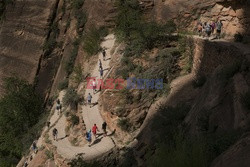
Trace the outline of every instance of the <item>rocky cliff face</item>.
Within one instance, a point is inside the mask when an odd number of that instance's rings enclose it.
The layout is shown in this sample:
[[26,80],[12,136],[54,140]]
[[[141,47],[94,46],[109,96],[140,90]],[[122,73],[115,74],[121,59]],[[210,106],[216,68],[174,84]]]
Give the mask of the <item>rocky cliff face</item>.
[[199,20],[203,22],[222,20],[223,24],[224,24],[224,28],[223,32],[230,37],[237,33],[240,33],[250,35],[249,27],[250,15],[249,7],[250,3],[249,0],[203,0],[202,2],[198,0],[191,1],[175,0],[164,0],[160,1],[154,0],[140,0],[141,4],[144,8],[147,14],[148,18],[155,20],[159,22],[164,22],[170,19],[174,19],[178,25],[179,24],[180,28],[184,28],[189,27],[189,30],[194,30],[195,27],[198,21]]
[[242,137],[242,139],[235,144],[227,151],[217,158],[214,161],[211,166],[212,167],[233,167],[244,166],[248,166],[250,162],[249,156],[250,152],[250,134],[248,133]]
[[[31,1],[25,1],[17,0],[13,5],[9,5],[6,10],[6,18],[1,26],[0,37],[0,83],[2,83],[4,77],[12,76],[13,74],[17,76],[27,80],[31,83],[34,81],[38,68],[42,54],[42,46],[45,40],[47,35],[48,19],[51,13],[51,7],[55,1],[51,0]],[[0,94],[3,94],[2,90],[0,85]]]
[[[197,39],[195,50],[193,71],[195,75],[199,76],[204,75],[208,76],[208,80],[200,93],[200,97],[196,101],[186,119],[187,124],[191,125],[191,131],[194,132],[205,129],[212,132],[223,130],[246,129],[249,127],[249,118],[247,110],[241,103],[241,96],[247,92],[249,88],[249,58],[250,50],[247,48],[237,47],[237,44],[231,44],[223,42],[208,42]],[[204,124],[201,125],[202,120]]]

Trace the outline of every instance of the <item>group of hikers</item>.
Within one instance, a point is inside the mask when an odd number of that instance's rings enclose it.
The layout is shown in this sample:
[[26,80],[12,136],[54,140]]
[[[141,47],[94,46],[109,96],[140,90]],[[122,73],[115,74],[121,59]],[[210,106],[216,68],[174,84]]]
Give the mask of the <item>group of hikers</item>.
[[[198,20],[197,27],[197,31],[199,36],[206,37],[208,38],[215,33],[216,33],[215,39],[216,37],[216,39],[220,39],[221,37],[221,33],[223,25],[222,21],[220,20],[219,20],[216,22],[213,21],[201,23],[203,22],[199,21]],[[216,32],[215,31],[216,29]]]
[[[96,124],[94,124],[91,131],[91,128],[90,130],[86,132],[86,139],[89,143],[89,146],[91,146],[92,138],[92,133],[96,139],[97,137],[97,130],[99,133],[99,130]],[[107,132],[106,127],[107,129],[107,123],[105,122],[103,122],[102,127],[104,137],[108,136],[107,135]],[[52,130],[53,138],[53,139],[57,141],[58,132],[57,128],[55,128]],[[35,141],[32,146],[32,147],[35,152],[35,149],[37,149]],[[101,135],[100,133],[99,135]]]
[[[107,129],[107,124],[108,123],[104,122],[102,124],[102,129],[103,133],[97,134],[98,131],[99,133],[99,130],[96,124],[93,125],[92,129],[86,132],[85,136],[87,141],[89,142],[89,147],[91,146],[92,138],[92,133],[95,139],[97,139],[100,135],[103,135],[105,137],[107,136],[107,132],[106,127]],[[56,104],[56,111],[59,116],[62,112],[62,105],[60,99],[57,99]],[[99,59],[99,66],[100,78],[103,78],[104,69],[103,68],[101,59]],[[57,128],[53,128],[52,132],[53,138],[53,140],[58,141],[58,132]],[[32,144],[31,149],[34,151],[35,155],[38,151],[38,149],[36,141],[35,140]],[[91,109],[91,106],[95,104],[92,103],[92,97],[90,93],[89,92],[87,99],[87,104],[89,104]],[[106,61],[106,51],[104,48],[102,51],[103,61]],[[93,93],[96,93],[96,83],[95,79],[92,83],[93,87]],[[26,158],[26,160],[23,166],[26,167],[28,166],[28,158]],[[48,129],[51,127],[49,120],[46,124]],[[30,162],[32,159],[32,155],[30,158]],[[98,134],[98,137],[97,136]]]
[[[92,129],[86,132],[86,139],[89,143],[89,147],[90,146],[92,139],[92,133],[96,139],[97,137],[97,131],[100,131],[95,123],[92,128]],[[58,99],[56,102],[56,109],[58,113],[58,116],[61,113],[62,107],[60,100]],[[87,104],[90,105],[90,109],[94,104],[92,102],[92,96],[90,92],[87,97]],[[100,77],[103,78],[103,68],[101,59],[99,59],[99,67]],[[53,138],[56,142],[58,139],[57,140],[58,132],[58,131],[55,127],[52,131]],[[102,125],[103,135],[105,136],[107,135],[106,126],[107,128],[107,123],[105,122],[104,121]],[[96,92],[96,82],[94,79],[92,82],[93,90],[93,94],[97,93]],[[103,61],[106,61],[106,51],[104,48],[102,51]],[[50,126],[50,122],[47,122],[48,129]]]
[[[92,131],[90,128],[90,130],[86,132],[86,139],[89,143],[89,147],[91,146],[92,138],[92,133],[94,136],[96,140],[98,133],[97,135],[97,130],[99,133],[99,130],[96,124],[94,124],[93,128],[92,126]],[[103,122],[102,127],[104,137],[108,136],[107,135],[107,131],[106,129],[107,127],[107,123],[105,122]],[[99,135],[101,135],[100,133]]]

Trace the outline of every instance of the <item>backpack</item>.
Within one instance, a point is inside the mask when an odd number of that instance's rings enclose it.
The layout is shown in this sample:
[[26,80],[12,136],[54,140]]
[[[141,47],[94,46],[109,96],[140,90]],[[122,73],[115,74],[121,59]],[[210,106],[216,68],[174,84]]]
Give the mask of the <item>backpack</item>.
[[206,27],[206,31],[208,32],[211,31],[211,26],[208,24]]

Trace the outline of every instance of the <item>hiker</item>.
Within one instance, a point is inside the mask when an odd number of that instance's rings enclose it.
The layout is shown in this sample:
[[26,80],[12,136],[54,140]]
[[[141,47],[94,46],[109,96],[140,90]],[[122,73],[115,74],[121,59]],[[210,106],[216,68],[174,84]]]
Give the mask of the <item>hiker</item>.
[[216,27],[216,25],[214,21],[212,21],[210,25],[211,27],[211,34],[214,34],[214,31]]
[[92,102],[91,104],[92,97],[90,93],[89,93],[87,98],[87,102],[90,106],[90,109],[91,107]]
[[33,160],[33,156],[31,155],[29,159],[29,161],[32,161]]
[[27,157],[24,163],[23,167],[27,167],[28,165],[28,159]]
[[103,59],[104,62],[106,59],[106,52],[104,48],[102,51]]
[[37,151],[38,151],[36,142],[34,141],[32,144],[32,149],[36,155]]
[[92,128],[92,132],[96,139],[96,132],[100,130],[98,128],[95,123],[94,126]]
[[103,78],[103,69],[98,70],[100,71],[100,77]]
[[216,30],[217,28],[216,34],[216,38],[219,39],[221,38],[221,32],[223,24],[222,21],[219,20],[216,25]]
[[96,83],[94,79],[92,83],[93,87],[93,94],[95,94],[96,90]]
[[53,130],[53,139],[56,140],[57,140],[58,131],[55,127]]
[[50,126],[50,121],[48,121],[47,124],[48,130]]
[[206,35],[208,38],[210,37],[211,33],[211,28],[210,24],[206,23],[205,29]]
[[206,34],[205,28],[206,30],[206,25],[207,23],[206,22],[202,24],[202,37],[204,38]]
[[106,138],[107,133],[106,129],[107,125],[107,123],[105,122],[103,122],[102,127],[103,133],[104,131],[104,135]]
[[56,110],[58,111],[58,115],[59,115],[61,111],[61,106],[59,98],[56,103]]
[[99,68],[100,70],[104,67],[102,67],[102,63],[100,59],[99,60]]
[[202,23],[198,24],[197,31],[198,29],[198,35],[201,36],[202,34]]
[[87,133],[86,131],[86,139],[89,143],[89,148],[92,140],[91,135],[91,131],[90,129]]

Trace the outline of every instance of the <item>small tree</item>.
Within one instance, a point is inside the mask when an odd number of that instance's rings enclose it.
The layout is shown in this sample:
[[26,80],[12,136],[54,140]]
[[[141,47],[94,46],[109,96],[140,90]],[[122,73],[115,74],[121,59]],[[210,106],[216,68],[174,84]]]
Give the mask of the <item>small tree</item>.
[[72,114],[70,119],[73,125],[74,126],[79,124],[79,117],[78,116],[73,114],[73,116]]
[[71,87],[69,88],[68,88],[66,93],[63,99],[63,103],[67,106],[69,105],[71,108],[76,110],[77,108],[78,103],[80,98],[79,97],[79,96],[75,90]]

